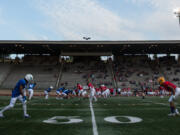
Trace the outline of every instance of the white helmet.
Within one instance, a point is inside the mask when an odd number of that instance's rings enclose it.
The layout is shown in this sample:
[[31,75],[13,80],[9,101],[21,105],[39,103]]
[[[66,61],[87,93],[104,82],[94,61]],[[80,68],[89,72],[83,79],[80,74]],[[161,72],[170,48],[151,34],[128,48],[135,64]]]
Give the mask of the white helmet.
[[53,86],[50,86],[51,89],[53,89]]
[[31,74],[26,74],[25,78],[28,82],[33,80],[33,75]]
[[106,85],[102,84],[101,87],[104,87]]

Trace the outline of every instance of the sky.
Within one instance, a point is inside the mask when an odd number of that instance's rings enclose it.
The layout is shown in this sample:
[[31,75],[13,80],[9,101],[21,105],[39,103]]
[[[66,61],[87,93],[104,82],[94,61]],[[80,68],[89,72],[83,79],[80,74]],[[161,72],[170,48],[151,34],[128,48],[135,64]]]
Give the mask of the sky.
[[83,37],[91,37],[91,40],[180,40],[180,26],[178,22],[178,18],[173,14],[173,9],[180,7],[180,0],[0,0],[0,40],[84,40]]

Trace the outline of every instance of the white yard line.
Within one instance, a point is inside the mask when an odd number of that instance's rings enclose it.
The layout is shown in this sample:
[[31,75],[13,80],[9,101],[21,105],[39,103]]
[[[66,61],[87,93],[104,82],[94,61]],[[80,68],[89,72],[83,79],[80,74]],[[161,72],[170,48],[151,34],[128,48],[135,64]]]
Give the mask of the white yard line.
[[156,102],[157,103],[153,103],[156,104],[166,106],[170,106],[168,104]]
[[[64,109],[60,109],[62,108],[56,109],[51,108],[47,109],[49,108],[46,109],[34,108],[27,108],[27,111],[30,111],[28,110],[33,111],[87,111],[90,109],[66,109],[68,108]],[[24,109],[20,108],[13,108],[12,110],[22,111]],[[1,110],[1,109],[0,108],[0,110]]]
[[[169,104],[157,102],[147,101],[147,102],[159,105],[168,106],[169,108]],[[180,109],[179,105],[178,107],[177,105],[176,108]]]
[[90,108],[92,117],[92,121],[93,131],[93,135],[98,135],[97,127],[94,113],[92,102],[93,101],[89,100],[90,102]]
[[[169,108],[170,105],[169,104],[161,103],[154,103],[159,105],[168,106]],[[180,107],[176,105],[176,108],[180,109]]]

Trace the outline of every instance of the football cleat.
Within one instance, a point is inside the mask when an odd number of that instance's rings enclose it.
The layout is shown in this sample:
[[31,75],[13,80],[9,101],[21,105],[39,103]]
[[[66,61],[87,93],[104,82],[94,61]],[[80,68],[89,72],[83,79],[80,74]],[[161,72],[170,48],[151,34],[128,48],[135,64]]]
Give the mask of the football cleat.
[[180,114],[177,109],[175,113],[177,115],[175,116],[180,116]]
[[24,114],[24,118],[30,118],[30,115],[26,114],[25,116]]
[[0,113],[0,118],[4,118],[4,117],[3,113]]

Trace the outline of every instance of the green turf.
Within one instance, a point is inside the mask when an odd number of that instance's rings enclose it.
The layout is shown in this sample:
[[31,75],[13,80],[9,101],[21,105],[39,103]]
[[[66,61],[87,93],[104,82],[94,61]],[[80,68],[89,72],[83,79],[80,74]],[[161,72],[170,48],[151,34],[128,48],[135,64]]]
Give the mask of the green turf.
[[[99,99],[97,103],[93,103],[93,107],[99,135],[162,135],[178,135],[180,132],[180,117],[168,117],[167,115],[169,112],[168,101],[167,103],[168,97],[162,99],[158,97],[148,97],[143,100],[139,97],[113,97],[108,99]],[[23,117],[22,106],[20,102],[17,102],[15,108],[4,113],[5,117],[6,118],[0,119],[0,135],[93,135],[92,127],[91,114],[89,106],[89,100],[78,100],[77,98],[68,100],[57,100],[53,98],[46,100],[40,97],[35,97],[32,101],[28,102],[28,112],[32,117],[29,119],[24,119]],[[61,125],[43,123],[42,121],[53,117],[56,116],[80,116],[78,117],[84,121],[82,123],[74,124],[59,124]],[[129,124],[119,124],[111,123],[104,121],[104,118],[109,116],[132,116],[141,118],[143,121],[139,123]],[[0,107],[6,106],[9,102],[10,97],[0,97]],[[129,120],[127,118],[119,117],[117,119],[123,122],[128,122]],[[63,119],[61,120],[56,120],[59,122],[67,122],[67,119]],[[178,101],[178,102],[180,106],[180,102]]]

